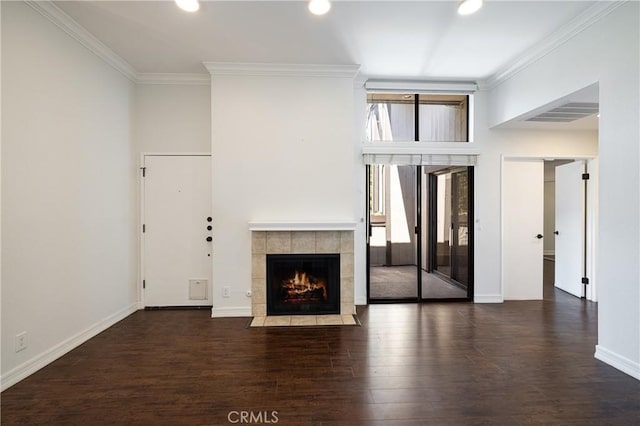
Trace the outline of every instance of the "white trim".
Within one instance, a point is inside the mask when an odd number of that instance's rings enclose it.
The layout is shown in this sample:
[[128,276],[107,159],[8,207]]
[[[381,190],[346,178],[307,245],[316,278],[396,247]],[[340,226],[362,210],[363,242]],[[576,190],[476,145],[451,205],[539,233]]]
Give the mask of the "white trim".
[[160,85],[188,85],[209,86],[211,82],[211,78],[210,74],[171,73],[137,73],[136,83],[140,84],[149,85],[155,84]]
[[142,174],[142,169],[146,167],[145,164],[146,153],[140,153],[138,168],[136,174],[138,181],[138,192],[139,220],[137,224],[137,236],[139,248],[138,267],[138,280],[137,284],[138,292],[138,302],[143,309],[145,305],[144,295],[145,291],[143,285],[145,266],[144,260],[145,250],[145,239],[143,235],[142,228],[145,216],[145,183]]
[[366,91],[375,92],[413,93],[417,92],[451,94],[471,94],[477,91],[477,83],[466,81],[456,82],[434,81],[414,81],[368,80],[365,84]]
[[640,380],[640,363],[634,361],[607,349],[600,345],[596,345],[594,357],[599,360],[627,374],[636,379]]
[[500,294],[496,294],[494,295],[474,295],[474,303],[482,304],[493,303],[502,303],[504,302],[503,298]]
[[349,221],[341,222],[334,221],[322,222],[305,222],[267,221],[249,221],[249,229],[252,231],[355,231],[357,223]]
[[263,63],[236,63],[214,62],[202,62],[211,75],[230,75],[253,76],[274,76],[297,77],[323,77],[346,78],[355,78],[359,71],[361,65],[332,65],[310,64],[285,64]]
[[143,152],[142,154],[141,152],[142,159],[146,156],[211,156],[212,154],[208,152]]
[[587,166],[587,171],[590,175],[587,185],[587,245],[588,249],[587,256],[587,275],[589,282],[586,295],[587,299],[594,302],[598,302],[598,277],[597,264],[598,254],[597,249],[599,206],[599,162],[597,157],[586,160]]
[[247,307],[224,307],[220,308],[212,307],[212,313],[211,318],[230,317],[252,317],[251,307],[249,306]]
[[354,77],[354,88],[358,89],[365,88],[365,85],[368,79],[367,78],[367,77],[360,75],[356,75],[358,76]]
[[[502,158],[509,160],[536,160],[549,161],[550,156],[530,155],[502,155]],[[573,160],[577,161],[586,160],[590,160],[598,157],[597,156],[591,155],[569,155],[555,156],[555,155],[550,157],[554,160]]]
[[620,1],[604,1],[598,2],[568,23],[529,49],[515,60],[498,71],[484,81],[478,81],[479,90],[490,90],[498,86],[532,64],[555,50],[562,45],[606,16],[626,2],[627,0]]
[[53,23],[97,56],[132,81],[136,81],[137,74],[134,68],[127,62],[115,53],[51,1],[43,1],[39,2],[33,1],[26,1],[24,2]]
[[139,309],[139,304],[136,302],[113,314],[95,323],[86,329],[66,339],[14,368],[3,375],[1,381],[1,391],[5,390],[61,357],[98,334],[130,315]]

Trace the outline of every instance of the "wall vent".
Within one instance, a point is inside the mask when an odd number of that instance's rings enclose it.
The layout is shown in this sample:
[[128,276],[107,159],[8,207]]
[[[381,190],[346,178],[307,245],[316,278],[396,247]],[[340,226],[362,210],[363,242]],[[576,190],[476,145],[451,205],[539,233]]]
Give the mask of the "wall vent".
[[559,106],[530,118],[525,121],[538,122],[571,122],[598,113],[599,109],[599,103],[583,102],[572,102]]
[[189,279],[189,300],[207,300],[207,294],[208,280],[200,279]]

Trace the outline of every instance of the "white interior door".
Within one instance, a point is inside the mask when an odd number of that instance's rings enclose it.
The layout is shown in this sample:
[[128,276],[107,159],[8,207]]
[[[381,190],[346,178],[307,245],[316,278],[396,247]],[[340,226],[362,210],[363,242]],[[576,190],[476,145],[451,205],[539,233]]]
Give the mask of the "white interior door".
[[145,156],[144,199],[144,271],[143,276],[145,283],[144,295],[145,305],[150,307],[173,306],[202,306],[211,305],[211,285],[212,266],[211,253],[212,243],[206,240],[213,234],[206,228],[212,223],[207,220],[211,213],[211,156],[167,156]]
[[584,274],[585,215],[585,182],[582,178],[582,174],[586,171],[582,160],[567,164],[555,168],[555,222],[556,226],[555,245],[555,286],[577,297],[583,297],[583,285],[581,280]]
[[544,169],[543,160],[535,160],[505,159],[503,165],[502,188],[502,208],[503,214],[502,221],[503,231],[502,262],[503,296],[505,300],[540,300],[543,296],[543,238]]

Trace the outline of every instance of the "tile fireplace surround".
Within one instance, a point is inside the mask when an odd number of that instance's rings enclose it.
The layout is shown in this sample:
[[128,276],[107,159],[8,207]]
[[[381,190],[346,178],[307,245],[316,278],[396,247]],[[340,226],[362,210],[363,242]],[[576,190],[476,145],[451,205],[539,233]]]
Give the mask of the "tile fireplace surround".
[[[354,233],[355,223],[294,223],[272,222],[250,222],[249,227],[251,231],[252,273],[252,316],[257,317],[267,317],[266,300],[266,254],[297,254],[340,253],[340,315],[355,315],[354,290]],[[295,315],[300,318],[306,315]]]

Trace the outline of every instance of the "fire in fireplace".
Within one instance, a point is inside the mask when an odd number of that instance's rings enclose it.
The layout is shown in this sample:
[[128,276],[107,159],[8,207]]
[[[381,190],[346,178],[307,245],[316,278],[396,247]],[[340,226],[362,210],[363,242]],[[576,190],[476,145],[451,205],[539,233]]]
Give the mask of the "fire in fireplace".
[[340,313],[340,254],[267,254],[267,315],[276,315],[317,314],[335,314]]

